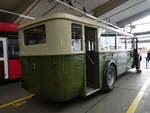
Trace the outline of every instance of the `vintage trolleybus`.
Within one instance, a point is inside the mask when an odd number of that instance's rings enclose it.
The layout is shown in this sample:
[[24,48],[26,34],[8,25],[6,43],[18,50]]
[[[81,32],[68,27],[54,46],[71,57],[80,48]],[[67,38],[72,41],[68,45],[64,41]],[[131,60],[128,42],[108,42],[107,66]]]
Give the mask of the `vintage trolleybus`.
[[79,95],[82,96],[87,96],[101,89],[108,91],[112,90],[114,85],[115,81],[119,75],[129,70],[133,65],[134,50],[133,45],[133,36],[130,34],[119,31],[119,30],[86,17],[80,17],[67,14],[63,13],[55,13],[48,16],[42,17],[25,23],[20,26],[19,34],[20,38],[20,50],[22,69],[24,78],[23,81],[23,87],[29,92],[41,95],[49,99],[56,101],[65,101]]

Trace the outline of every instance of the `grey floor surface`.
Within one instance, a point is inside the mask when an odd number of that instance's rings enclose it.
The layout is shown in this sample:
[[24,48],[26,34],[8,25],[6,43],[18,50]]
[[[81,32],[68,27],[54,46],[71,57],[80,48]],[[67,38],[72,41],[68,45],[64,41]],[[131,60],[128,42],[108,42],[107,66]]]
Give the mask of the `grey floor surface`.
[[[126,73],[120,77],[119,78],[115,85],[115,87],[113,91],[109,93],[105,94],[101,92],[98,92],[86,98],[78,97],[67,102],[59,103],[50,101],[50,100],[45,99],[38,96],[33,97],[30,99],[22,103],[14,105],[4,108],[0,109],[0,113],[126,113],[126,112],[131,104],[146,81],[150,76],[150,69],[141,69],[144,71],[141,73],[136,73],[136,71],[135,70],[131,70]],[[13,83],[9,83],[1,85],[0,86],[0,105],[2,105],[14,100],[25,97],[29,95],[22,87],[21,89],[21,83],[19,82],[11,82]],[[150,83],[145,93],[136,110],[136,113],[150,113]]]

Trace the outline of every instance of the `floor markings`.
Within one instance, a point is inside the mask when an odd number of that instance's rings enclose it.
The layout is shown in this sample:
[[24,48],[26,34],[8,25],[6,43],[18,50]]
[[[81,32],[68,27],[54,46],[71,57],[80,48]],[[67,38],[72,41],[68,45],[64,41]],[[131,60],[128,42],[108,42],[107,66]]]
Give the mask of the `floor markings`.
[[150,82],[150,78],[149,78],[140,90],[137,96],[136,97],[133,101],[126,113],[135,113],[136,109],[138,106],[138,105],[142,98]]
[[35,95],[31,95],[26,97],[13,101],[12,101],[6,104],[2,105],[0,105],[0,109],[7,107],[20,102],[24,101],[33,97]]
[[23,104],[27,103],[27,101],[24,101],[17,103],[12,106],[19,107],[23,105]]

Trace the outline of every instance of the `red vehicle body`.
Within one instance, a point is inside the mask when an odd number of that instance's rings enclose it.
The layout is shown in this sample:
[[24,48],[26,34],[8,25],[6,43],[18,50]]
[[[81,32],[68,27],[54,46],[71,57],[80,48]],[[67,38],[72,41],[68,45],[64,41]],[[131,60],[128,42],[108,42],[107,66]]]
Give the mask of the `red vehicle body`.
[[[21,70],[19,55],[19,51],[18,36],[18,26],[20,25],[16,24],[3,22],[0,22],[0,80],[8,80],[17,79],[22,77]],[[5,51],[7,52],[4,52]]]

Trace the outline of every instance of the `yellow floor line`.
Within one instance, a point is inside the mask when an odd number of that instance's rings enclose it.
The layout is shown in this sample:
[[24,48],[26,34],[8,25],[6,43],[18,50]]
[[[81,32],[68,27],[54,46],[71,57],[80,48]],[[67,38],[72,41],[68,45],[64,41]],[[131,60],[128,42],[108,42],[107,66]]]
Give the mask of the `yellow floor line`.
[[29,99],[35,95],[31,95],[17,100],[16,100],[3,105],[0,105],[0,109],[3,108],[7,107],[14,104],[18,103],[22,101],[24,101],[28,99]]
[[141,89],[136,97],[133,101],[126,113],[135,113],[136,109],[137,108],[139,103],[143,96],[150,82],[150,78],[149,78]]
[[19,107],[26,103],[27,103],[27,101],[23,101],[15,104],[12,104],[16,107]]

